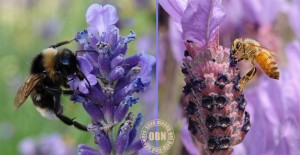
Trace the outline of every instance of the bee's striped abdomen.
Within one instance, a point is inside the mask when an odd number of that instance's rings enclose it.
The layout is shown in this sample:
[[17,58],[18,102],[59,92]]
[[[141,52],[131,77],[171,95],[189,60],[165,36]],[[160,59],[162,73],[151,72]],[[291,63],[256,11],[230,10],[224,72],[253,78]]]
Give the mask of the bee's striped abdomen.
[[269,52],[262,50],[259,52],[258,53],[255,58],[257,63],[258,63],[261,68],[266,74],[267,75],[271,78],[275,79],[279,79],[279,75],[280,75],[278,67],[274,59]]

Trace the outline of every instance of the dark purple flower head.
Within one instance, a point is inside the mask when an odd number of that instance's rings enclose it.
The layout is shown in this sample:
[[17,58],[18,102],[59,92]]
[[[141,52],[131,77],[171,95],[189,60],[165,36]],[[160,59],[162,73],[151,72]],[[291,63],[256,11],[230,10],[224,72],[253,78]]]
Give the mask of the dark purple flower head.
[[200,1],[190,0],[182,16],[181,22],[183,33],[183,39],[187,40],[185,43],[186,50],[184,55],[182,71],[185,76],[186,85],[183,91],[188,101],[188,103],[185,108],[188,118],[188,128],[192,134],[196,137],[198,141],[204,144],[206,151],[210,154],[230,154],[233,150],[233,146],[239,144],[244,138],[250,127],[250,116],[245,110],[246,101],[243,97],[243,90],[238,88],[240,73],[230,56],[230,50],[219,45],[218,41],[218,36],[219,26],[225,18],[225,14],[222,6],[219,0]]
[[[98,4],[93,4],[88,8],[86,16],[89,27],[88,29],[78,33],[74,39],[80,44],[81,50],[78,55],[79,67],[86,77],[88,81],[84,80],[80,81],[77,77],[70,76],[69,79],[74,79],[69,82],[71,89],[76,90],[76,94],[72,95],[71,100],[82,103],[83,106],[92,119],[92,123],[88,125],[88,129],[95,137],[95,141],[99,147],[99,151],[84,145],[79,145],[79,154],[108,154],[112,153],[123,154],[126,152],[136,153],[143,147],[134,141],[136,136],[136,129],[139,125],[142,118],[141,114],[138,115],[135,122],[133,120],[133,113],[128,113],[129,109],[138,102],[138,98],[133,96],[134,93],[142,92],[150,85],[151,81],[150,73],[155,61],[154,57],[143,52],[127,57],[126,54],[128,49],[126,45],[135,39],[135,34],[132,30],[127,36],[119,36],[119,29],[115,26],[119,18],[115,8],[111,5],[102,6]],[[124,119],[127,114],[127,116],[124,122],[120,127],[117,137],[114,140],[112,135],[114,127]]]

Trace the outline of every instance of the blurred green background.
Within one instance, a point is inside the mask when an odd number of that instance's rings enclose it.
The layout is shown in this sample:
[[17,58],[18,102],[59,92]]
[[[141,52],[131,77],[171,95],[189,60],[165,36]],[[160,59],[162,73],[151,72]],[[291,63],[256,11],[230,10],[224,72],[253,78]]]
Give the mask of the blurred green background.
[[[75,1],[69,0],[55,0],[49,1],[27,0],[14,0],[8,1],[0,0],[0,78],[0,155],[11,155],[20,154],[18,150],[18,145],[24,138],[29,137],[37,138],[41,136],[53,133],[58,133],[62,135],[67,142],[75,147],[81,143],[95,147],[92,135],[88,133],[81,132],[73,127],[66,126],[62,122],[49,120],[41,116],[35,109],[30,98],[24,104],[20,109],[16,110],[13,106],[13,100],[18,88],[24,81],[29,72],[32,58],[44,48],[61,41],[70,39],[78,32],[88,27],[85,18],[85,13],[89,5],[96,2],[100,2],[100,4],[114,4],[117,8],[120,16],[120,20],[118,24],[122,35],[127,35],[131,29],[137,33],[137,40],[130,44],[129,51],[130,56],[147,46],[147,52],[155,56],[155,0],[138,0],[129,2],[125,0],[106,1],[80,0]],[[76,117],[76,121],[86,124],[90,121],[89,117],[84,111],[80,104],[74,104],[69,101],[68,97],[63,97],[62,101],[64,105],[65,114],[71,118]],[[130,110],[138,113],[142,108],[142,104],[139,104]],[[66,47],[76,50],[76,44],[72,43]],[[155,102],[155,98],[153,98],[153,109]]]

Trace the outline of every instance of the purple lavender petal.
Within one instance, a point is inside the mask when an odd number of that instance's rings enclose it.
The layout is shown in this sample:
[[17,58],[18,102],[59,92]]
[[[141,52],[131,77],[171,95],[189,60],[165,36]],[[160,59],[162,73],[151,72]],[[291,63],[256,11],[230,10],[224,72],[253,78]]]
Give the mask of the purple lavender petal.
[[126,115],[129,109],[129,105],[127,104],[126,100],[125,100],[121,102],[116,110],[114,117],[114,123],[119,123]]
[[192,136],[189,130],[188,131],[188,126],[187,121],[188,120],[184,119],[181,131],[181,140],[183,144],[183,145],[189,154],[194,155],[200,155],[199,151],[192,138]]
[[155,57],[144,52],[141,53],[141,58],[140,62],[141,70],[139,74],[139,75],[143,80],[146,83],[151,82],[151,76],[149,76],[152,70],[152,68],[156,61]]
[[83,144],[80,144],[78,147],[78,154],[81,155],[100,155],[97,150],[93,148]]
[[131,81],[130,82],[131,78],[128,74],[128,76],[126,76],[118,80],[115,86],[114,91],[115,94],[120,93],[118,92],[126,86],[129,85]]
[[112,124],[114,119],[113,116],[114,118],[114,111],[115,113],[114,105],[114,101],[113,97],[107,97],[104,103],[103,104],[103,110],[102,108],[104,116],[107,122],[107,123]]
[[89,73],[93,70],[93,67],[87,59],[81,56],[78,56],[77,59],[79,63],[79,67],[89,82],[89,84],[86,80],[86,79],[80,80],[79,80],[78,76],[73,75],[69,76],[69,78],[67,79],[72,80],[69,83],[71,89],[73,90],[77,90],[78,87],[79,89],[79,91],[85,94],[89,93],[89,91],[87,87],[91,86],[95,85],[97,82],[97,77],[92,74]]
[[[91,86],[92,86],[96,85],[98,81],[97,80],[96,76],[92,74],[87,74],[86,77],[88,80]],[[86,80],[83,81],[86,82],[87,86],[89,86]]]
[[130,130],[129,136],[128,145],[130,149],[131,145],[133,142],[135,138],[137,133],[137,129],[141,124],[143,115],[141,114],[143,113],[139,113],[138,116],[137,116],[131,131]]
[[53,134],[42,138],[38,144],[39,152],[38,154],[47,154],[52,155],[50,154],[62,155],[71,154],[73,153],[70,149],[68,145],[64,140],[62,136],[58,134]]
[[98,153],[99,152],[88,150],[79,150],[78,154],[81,155],[102,155]]
[[300,23],[298,19],[299,19],[300,13],[300,2],[295,0],[294,0],[290,6],[290,8],[288,12],[289,22],[291,26],[291,27],[295,33],[297,38],[298,38],[299,41],[300,38],[300,31],[299,26],[300,28]]
[[79,63],[79,66],[81,70],[84,74],[90,73],[93,69],[93,67],[89,61],[84,57],[80,56],[77,56],[77,59]]
[[111,149],[111,143],[109,137],[105,134],[104,133],[96,135],[96,141],[98,145],[99,149],[99,152],[104,155],[108,154],[107,155],[111,153],[112,149],[111,151],[112,147]]
[[119,38],[119,42],[118,44],[112,53],[113,54],[112,57],[114,57],[120,54],[121,54],[125,55],[127,51],[127,44],[132,41],[135,40],[136,36],[134,32],[132,30],[129,35]]
[[51,134],[53,135],[48,135],[41,138],[37,139],[26,138],[26,139],[22,141],[19,147],[20,153],[23,155],[41,155],[39,154],[48,155],[54,155],[52,154],[59,155],[63,155],[74,154],[72,146],[65,142],[62,136],[58,134]]
[[75,39],[76,41],[83,45],[88,45],[88,42],[86,38],[88,35],[88,31],[86,30],[84,30],[76,34]]
[[88,85],[86,81],[80,81],[78,85],[79,91],[85,94],[88,94],[89,92],[88,88],[87,87]]
[[181,18],[182,16],[184,11],[187,6],[187,0],[158,0],[159,3],[163,8],[172,18],[173,19],[177,21],[179,24],[181,20]]
[[88,113],[92,118],[95,121],[100,122],[98,121],[103,120],[104,117],[102,111],[98,106],[91,102],[89,103],[84,103],[83,106]]
[[24,139],[19,146],[19,150],[22,155],[35,155],[36,153],[37,148],[36,148],[35,144],[36,145],[34,140],[29,138],[25,139]]
[[130,155],[137,154],[139,150],[141,150],[143,148],[143,144],[142,144],[141,140],[136,140],[138,141],[133,142],[126,151],[126,153]]
[[252,23],[256,23],[260,25],[265,25],[272,24],[272,23],[276,18],[284,2],[284,0],[265,0],[261,1],[251,0],[245,0],[241,1],[244,11],[243,17],[244,15],[244,20],[250,21]]
[[132,127],[132,123],[131,120],[126,120],[128,121],[124,121],[126,122],[121,126],[120,127],[118,135],[116,139],[116,153],[118,154],[122,154],[127,146],[128,144],[129,133]]
[[109,44],[111,49],[115,49],[117,45],[118,41],[119,33],[119,29],[117,27],[113,26],[114,27],[111,27],[107,35],[106,34],[105,42]]
[[86,15],[86,20],[88,24],[92,27],[94,27],[98,30],[99,34],[106,31],[107,29],[108,28],[113,25],[119,20],[119,16],[118,15],[115,7],[111,5],[105,5],[103,8],[101,5],[97,4],[92,4],[88,9]]
[[83,106],[88,113],[92,118],[94,121],[98,121],[104,119],[103,114],[101,110],[97,105],[90,101],[90,99],[88,99],[86,95],[78,93],[76,93],[72,95],[70,99],[71,101],[83,103]]
[[118,80],[124,76],[125,70],[124,71],[123,67],[119,66],[117,67],[113,70],[111,72],[109,76],[109,78],[111,81],[115,81]]
[[70,88],[73,90],[77,90],[78,87],[79,91],[85,94],[88,94],[89,92],[89,86],[90,88],[89,84],[91,85],[92,86],[96,84],[97,83],[97,79],[94,75],[90,74],[84,76],[86,76],[86,77],[89,82],[89,83],[86,81],[86,79],[82,80],[82,81],[78,79],[78,77],[73,76],[69,77],[69,79],[73,79],[73,80],[69,82]]
[[118,123],[124,118],[125,118],[126,115],[129,109],[129,107],[133,106],[132,105],[137,103],[138,98],[133,97],[131,96],[127,96],[119,105],[116,110],[114,117],[114,123]]
[[133,67],[138,65],[141,59],[141,54],[139,53],[137,54],[136,54],[132,56],[128,57],[125,59],[122,67],[126,69],[128,71]]
[[121,54],[117,56],[111,61],[111,68],[113,69],[117,67],[118,66],[119,66],[124,62],[125,58],[123,54]]
[[106,98],[105,94],[104,94],[102,89],[100,85],[98,84],[97,84],[93,86],[92,89],[93,91],[90,92],[90,94],[88,94],[91,99],[92,100],[98,105],[100,106],[104,104],[102,103],[104,103]]
[[182,52],[186,49],[182,43],[182,31],[179,30],[177,24],[174,20],[170,19],[169,20],[169,25],[170,29],[168,35],[170,40],[172,51],[173,54],[178,64],[182,64],[182,60],[184,55],[184,52]]
[[101,75],[103,76],[107,76],[109,71],[110,71],[110,59],[107,53],[100,53],[99,57],[98,58],[99,70]]
[[145,84],[144,80],[143,82],[141,78],[138,78],[132,81],[131,82],[131,83],[114,95],[115,100],[115,104],[117,104],[121,102],[123,98],[129,95],[131,95],[136,92],[137,92],[137,93],[141,91],[142,93],[144,90],[146,86],[147,88],[150,84],[150,82],[146,82]]
[[141,38],[138,39],[136,43],[135,47],[137,50],[138,51],[155,51],[155,39],[154,41],[155,35],[153,34],[149,34],[151,35],[146,35]]
[[209,44],[214,35],[217,35],[216,30],[219,25],[223,22],[226,16],[220,0],[190,0],[186,9],[182,17],[182,21],[181,22],[183,31],[183,35],[182,35],[184,40],[190,40],[198,42],[201,46],[205,46]]

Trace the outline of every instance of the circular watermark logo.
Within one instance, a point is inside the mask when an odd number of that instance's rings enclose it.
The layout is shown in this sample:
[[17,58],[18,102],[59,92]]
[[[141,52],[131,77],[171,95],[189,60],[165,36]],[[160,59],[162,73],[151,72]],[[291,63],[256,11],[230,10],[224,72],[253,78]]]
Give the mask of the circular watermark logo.
[[147,150],[152,153],[163,153],[169,150],[172,146],[174,142],[175,138],[174,130],[173,129],[171,125],[165,121],[160,119],[156,119],[148,122],[144,125],[141,131],[140,136],[142,143]]

